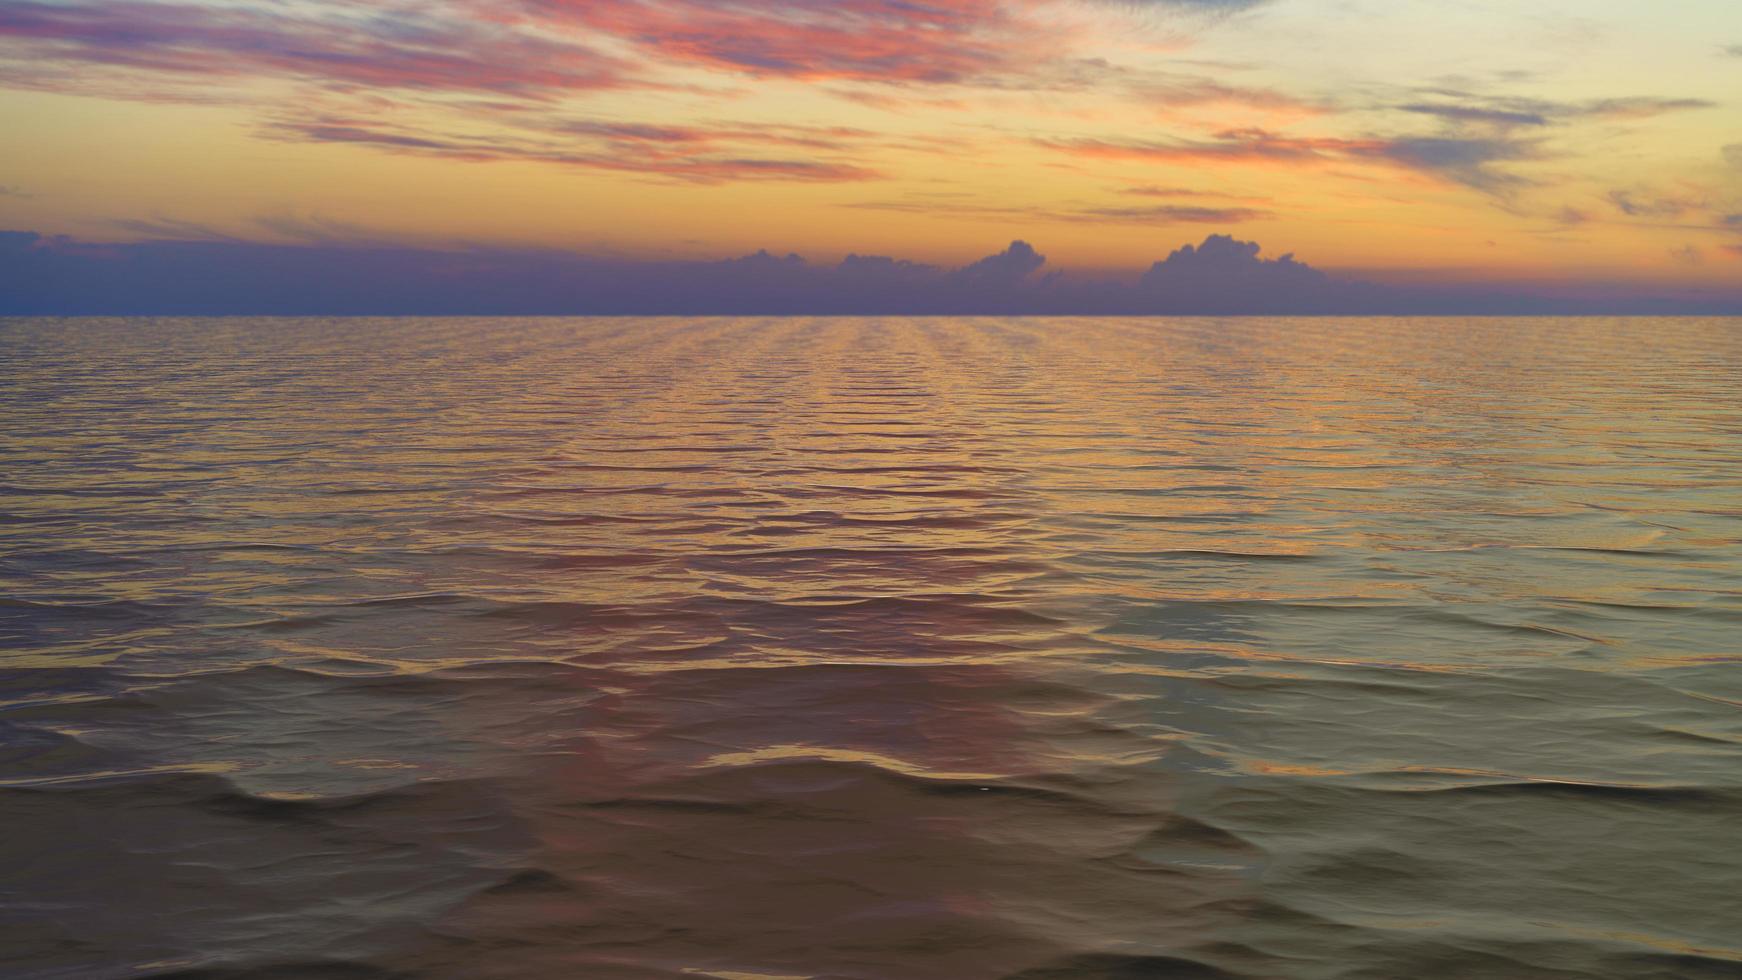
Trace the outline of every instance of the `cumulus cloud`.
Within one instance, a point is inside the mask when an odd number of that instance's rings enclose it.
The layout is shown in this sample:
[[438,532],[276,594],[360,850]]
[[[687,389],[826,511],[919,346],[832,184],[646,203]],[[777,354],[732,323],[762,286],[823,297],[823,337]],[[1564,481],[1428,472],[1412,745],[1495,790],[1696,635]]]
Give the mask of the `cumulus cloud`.
[[[231,240],[176,240],[91,244],[21,232],[0,232],[0,314],[482,314],[1178,314],[1640,312],[1742,312],[1742,289],[1727,298],[1665,301],[1643,293],[1577,301],[1476,287],[1433,289],[1376,286],[1325,274],[1288,255],[1265,259],[1258,244],[1218,234],[1174,251],[1134,282],[1040,272],[1046,259],[1024,241],[955,270],[878,255],[851,255],[833,266],[767,250],[724,261],[634,261],[549,251],[478,248],[444,250],[359,242],[270,245]],[[186,231],[166,222],[166,232]]]
[[1200,246],[1185,245],[1151,267],[1145,278],[1162,280],[1181,277],[1200,278],[1231,278],[1249,280],[1255,276],[1280,275],[1293,279],[1320,281],[1324,275],[1295,260],[1292,253],[1273,259],[1260,259],[1261,247],[1257,242],[1239,241],[1227,235],[1211,234]]
[[1198,246],[1186,245],[1153,265],[1138,283],[1141,290],[1207,309],[1284,309],[1313,308],[1328,299],[1334,288],[1329,276],[1297,260],[1290,254],[1273,259],[1260,258],[1261,247],[1256,243],[1240,241],[1226,235],[1211,235]]
[[272,245],[209,237],[200,226],[165,221],[129,225],[135,233],[162,232],[161,240],[122,244],[88,244],[23,232],[0,232],[0,314],[63,311],[91,312],[268,313],[823,313],[1026,312],[1050,303],[1052,277],[1035,278],[1046,259],[1024,241],[953,271],[884,256],[851,255],[836,265],[816,265],[795,254],[764,251],[720,261],[629,261],[549,251],[478,248],[441,250],[384,244],[320,242]]
[[1011,243],[1005,251],[987,257],[956,271],[954,275],[963,280],[972,282],[1012,284],[1020,282],[1044,266],[1046,258],[1025,241],[1018,240]]
[[842,275],[860,281],[887,283],[913,282],[933,277],[941,271],[936,266],[884,256],[854,254],[847,255],[840,263],[837,269]]

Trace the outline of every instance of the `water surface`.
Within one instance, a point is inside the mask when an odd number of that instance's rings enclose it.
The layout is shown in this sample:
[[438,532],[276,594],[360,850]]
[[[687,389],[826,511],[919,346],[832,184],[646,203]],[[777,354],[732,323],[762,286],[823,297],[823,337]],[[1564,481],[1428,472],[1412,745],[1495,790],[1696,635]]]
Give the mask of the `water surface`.
[[231,320],[0,320],[0,975],[33,978],[653,978],[925,980],[1730,978],[1742,966],[1742,320],[933,319]]

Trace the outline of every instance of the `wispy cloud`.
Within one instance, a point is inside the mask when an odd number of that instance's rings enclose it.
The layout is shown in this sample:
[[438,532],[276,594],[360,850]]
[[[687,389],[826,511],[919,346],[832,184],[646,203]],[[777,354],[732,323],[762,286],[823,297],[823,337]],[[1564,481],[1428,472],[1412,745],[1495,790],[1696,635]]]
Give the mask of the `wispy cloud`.
[[[1068,5],[1225,13],[1260,5],[1226,0],[619,0],[399,0],[367,5],[331,0],[236,4],[225,0],[15,0],[0,5],[0,85],[152,101],[225,102],[250,106],[261,118],[260,133],[272,139],[371,147],[380,151],[478,162],[510,159],[695,182],[770,180],[816,182],[870,180],[883,171],[863,154],[890,149],[930,149],[918,137],[882,138],[843,127],[685,122],[680,120],[574,118],[568,108],[597,93],[654,90],[720,104],[720,86],[803,82],[843,98],[968,105],[962,93],[1106,92],[1152,107],[1245,105],[1295,113],[1310,111],[1309,102],[1281,92],[1187,75],[1126,69],[1077,54],[1081,26],[1062,26],[1051,15]],[[695,118],[704,111],[692,105],[673,114]]]
[[[1373,149],[1357,148],[1352,155],[1385,159],[1412,170],[1481,191],[1507,210],[1520,210],[1520,193],[1545,181],[1526,176],[1506,165],[1545,160],[1558,154],[1553,143],[1562,129],[1583,123],[1643,120],[1672,113],[1713,108],[1717,104],[1705,99],[1650,96],[1614,97],[1572,101],[1477,93],[1454,87],[1415,89],[1416,99],[1378,107],[1404,116],[1431,119],[1440,124],[1437,132],[1426,135],[1401,135],[1386,137]],[[1625,212],[1645,205],[1623,195],[1611,202]]]
[[1714,108],[1717,104],[1705,99],[1646,96],[1615,97],[1580,101],[1559,101],[1522,97],[1479,95],[1456,89],[1429,89],[1419,93],[1430,97],[1395,105],[1395,109],[1404,113],[1431,116],[1452,124],[1477,124],[1501,128],[1549,126],[1587,120],[1628,120],[1645,119],[1677,112]]
[[[1713,107],[1709,100],[1651,95],[1555,100],[1507,94],[1534,82],[1529,74],[1497,72],[1427,84],[1319,91],[1313,78],[1253,59],[1188,61],[1156,37],[1236,35],[1266,0],[385,0],[0,0],[0,85],[103,94],[115,98],[226,102],[242,106],[264,138],[476,163],[515,161],[690,184],[760,181],[851,183],[903,176],[901,152],[938,152],[949,138],[989,167],[1024,166],[999,157],[999,141],[1031,142],[1077,159],[1046,164],[1088,171],[1092,162],[1308,170],[1420,184],[1423,178],[1479,191],[1506,208],[1523,190],[1552,182],[1529,165],[1563,158],[1563,128],[1632,121]],[[1034,207],[889,201],[857,205],[959,216],[1021,215],[1034,220],[1175,224],[1252,222],[1273,218],[1270,202],[1154,189],[1154,207],[1084,202]],[[888,115],[833,105],[866,127],[833,125],[825,111],[801,123],[754,121],[729,100],[770,93],[761,115],[776,118],[819,95],[883,107]],[[1022,105],[1021,128],[945,112],[989,106]],[[1165,29],[1133,41],[1111,27],[1151,24]],[[1638,196],[1610,203],[1629,217],[1650,202]],[[931,112],[929,135],[903,118]],[[1143,179],[1122,172],[1090,176],[1095,181]],[[1742,145],[1724,152],[1742,168]]]
[[1540,158],[1539,143],[1497,138],[1411,137],[1388,141],[1368,155],[1393,162],[1407,168],[1491,194],[1500,195],[1536,183],[1532,179],[1496,168],[1496,164],[1533,160]]
[[253,220],[256,225],[284,239],[302,244],[343,246],[380,244],[385,240],[382,234],[355,223],[332,218],[321,214],[280,211],[258,216]]
[[[609,145],[587,148],[501,137],[459,137],[399,130],[341,120],[312,120],[275,122],[262,131],[269,137],[294,141],[360,145],[397,152],[475,162],[521,161],[632,174],[696,183],[754,180],[813,182],[865,181],[878,178],[878,172],[846,161],[730,154],[705,151],[706,139],[650,139],[642,133],[637,153],[617,152]],[[669,148],[654,148],[662,142]]]
[[1052,46],[1037,32],[1026,30],[1011,9],[996,0],[835,0],[826,4],[804,0],[549,0],[541,3],[512,4],[505,8],[545,22],[580,28],[618,39],[664,61],[755,76],[814,80],[852,80],[913,83],[949,83],[1013,69]]
[[1375,153],[1384,146],[1383,141],[1324,137],[1297,137],[1255,129],[1223,131],[1209,140],[1130,140],[1087,137],[1039,138],[1034,141],[1039,145],[1083,157],[1125,159],[1185,164],[1206,162],[1275,165],[1315,164],[1343,157]]
[[1615,190],[1606,195],[1612,206],[1622,214],[1631,217],[1670,219],[1679,217],[1691,209],[1702,206],[1701,202],[1683,197],[1669,196],[1653,196],[1645,192],[1625,190]]
[[1333,111],[1336,107],[1326,100],[1285,92],[1274,88],[1234,85],[1206,78],[1173,76],[1134,79],[1129,86],[1129,99],[1136,104],[1162,109],[1201,108],[1238,108],[1296,117],[1319,115]]
[[1276,215],[1269,210],[1242,206],[1219,207],[1182,205],[1126,206],[1014,206],[924,198],[916,199],[854,202],[843,206],[856,209],[916,214],[934,217],[1011,220],[1039,223],[1139,224],[1153,227],[1198,224],[1235,225],[1273,219]]
[[118,219],[108,222],[114,227],[148,240],[163,241],[215,242],[238,242],[242,239],[214,229],[204,224],[160,216],[142,219]]
[[630,66],[589,46],[472,17],[452,3],[418,8],[388,5],[365,10],[327,3],[263,7],[122,0],[72,0],[62,3],[11,0],[0,7],[0,55],[47,64],[78,63],[167,75],[285,78],[322,83],[435,91],[508,93],[525,96],[607,88],[623,84]]
[[1160,205],[1147,207],[1116,207],[1087,209],[1082,214],[1086,220],[1108,220],[1158,225],[1181,224],[1197,224],[1234,225],[1274,218],[1274,213],[1265,210],[1241,207],[1210,207],[1171,205]]
[[1628,97],[1603,99],[1577,105],[1570,110],[1569,115],[1582,115],[1605,119],[1645,119],[1676,112],[1715,108],[1719,104],[1710,100],[1691,98]]
[[[62,67],[79,65],[171,77],[287,78],[324,86],[364,86],[436,92],[485,92],[544,99],[559,93],[674,84],[673,69],[697,69],[747,78],[867,84],[892,88],[923,86],[1051,87],[1095,73],[1095,59],[1077,57],[1083,25],[1067,26],[1053,14],[1070,6],[1225,14],[1262,6],[1262,0],[785,0],[400,0],[368,5],[332,0],[241,4],[212,0],[13,0],[0,6],[0,56],[46,67],[36,83],[47,88],[74,84]],[[1260,104],[1292,104],[1289,95],[1216,83],[1151,80],[1144,97],[1163,102],[1249,101]],[[29,76],[16,72],[7,81],[27,85]]]
[[1541,111],[1530,111],[1478,105],[1439,103],[1411,103],[1398,106],[1399,111],[1435,117],[1461,123],[1482,123],[1504,127],[1524,126],[1531,127],[1542,127],[1550,124],[1550,118]]
[[1250,201],[1250,199],[1220,191],[1170,186],[1138,185],[1119,189],[1119,193],[1139,197],[1172,199],[1187,198],[1193,199],[1210,198],[1228,200]]
[[604,140],[625,148],[649,145],[707,147],[734,143],[785,146],[814,150],[842,150],[862,140],[878,138],[872,131],[854,127],[824,127],[763,123],[728,124],[711,126],[691,125],[664,125],[595,119],[534,120],[533,127],[543,131]]
[[1124,141],[1088,138],[1038,140],[1041,145],[1083,157],[1116,158],[1188,165],[1248,165],[1278,167],[1315,167],[1337,162],[1354,162],[1392,166],[1496,194],[1531,182],[1525,177],[1495,169],[1496,164],[1536,159],[1536,143],[1496,137],[1482,138],[1427,137],[1363,138],[1291,136],[1253,128],[1218,133],[1212,140]]
[[1252,9],[1273,1],[1271,0],[1108,0],[1114,3],[1123,3],[1133,6],[1157,8],[1169,8],[1193,11],[1216,12],[1231,12]]

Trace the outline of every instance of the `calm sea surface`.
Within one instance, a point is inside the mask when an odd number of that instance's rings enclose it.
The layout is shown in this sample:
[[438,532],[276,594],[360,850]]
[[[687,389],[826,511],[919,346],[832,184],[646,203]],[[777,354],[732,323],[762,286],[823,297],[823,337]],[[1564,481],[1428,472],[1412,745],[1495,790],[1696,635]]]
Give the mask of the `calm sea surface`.
[[11,978],[1083,980],[1518,980],[1742,978],[1742,320],[959,319],[0,320],[0,976]]

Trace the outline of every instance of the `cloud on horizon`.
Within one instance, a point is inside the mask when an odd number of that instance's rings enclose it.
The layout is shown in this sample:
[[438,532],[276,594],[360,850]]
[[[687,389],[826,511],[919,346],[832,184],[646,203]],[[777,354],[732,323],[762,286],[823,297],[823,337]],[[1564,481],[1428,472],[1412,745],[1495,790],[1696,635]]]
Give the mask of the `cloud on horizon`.
[[160,221],[137,228],[190,238],[121,244],[87,243],[17,231],[0,232],[0,315],[495,315],[1060,314],[1095,315],[1661,313],[1742,312],[1742,290],[1719,296],[1664,296],[1638,291],[1576,298],[1493,286],[1399,287],[1356,281],[1324,273],[1288,255],[1266,260],[1258,244],[1219,234],[1175,250],[1133,282],[1044,272],[1046,257],[1024,241],[955,270],[884,256],[854,254],[831,266],[765,251],[722,261],[625,260],[558,252],[484,248],[445,250],[346,241],[352,229],[321,224],[307,229],[308,245],[271,245],[205,237],[199,226]]

